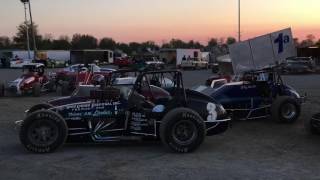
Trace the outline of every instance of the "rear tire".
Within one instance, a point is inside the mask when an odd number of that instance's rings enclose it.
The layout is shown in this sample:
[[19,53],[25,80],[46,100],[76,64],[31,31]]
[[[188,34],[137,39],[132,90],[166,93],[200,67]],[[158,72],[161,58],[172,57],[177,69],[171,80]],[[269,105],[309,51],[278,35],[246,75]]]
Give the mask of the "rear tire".
[[34,97],[39,97],[41,93],[41,87],[40,83],[36,83],[33,85],[32,92]]
[[272,105],[271,107],[271,111],[272,119],[278,122],[288,123],[292,123],[296,121],[300,115],[301,108],[299,102],[298,104],[297,100],[291,97],[287,96],[279,96]]
[[166,147],[175,152],[182,153],[186,153],[191,152],[197,149],[201,145],[204,140],[206,134],[206,130],[204,121],[198,113],[190,109],[184,108],[177,108],[167,113],[163,119],[160,126],[160,137],[162,142]]
[[65,143],[67,136],[67,125],[63,118],[58,114],[52,111],[45,110],[41,110],[30,114],[22,123],[19,135],[21,142],[27,150],[37,153],[48,153],[54,151]]

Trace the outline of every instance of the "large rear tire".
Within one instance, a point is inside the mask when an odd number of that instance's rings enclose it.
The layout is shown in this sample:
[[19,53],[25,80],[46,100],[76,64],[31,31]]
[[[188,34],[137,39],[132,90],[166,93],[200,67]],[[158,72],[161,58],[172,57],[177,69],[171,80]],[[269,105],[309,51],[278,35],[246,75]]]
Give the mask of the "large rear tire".
[[21,142],[27,150],[37,153],[48,153],[54,151],[65,143],[67,136],[67,125],[63,118],[58,114],[52,111],[48,110],[41,110],[30,114],[22,123],[19,135]]
[[32,92],[34,97],[39,97],[41,93],[41,84],[40,83],[36,83],[33,85]]
[[184,108],[177,108],[167,113],[163,119],[160,126],[160,137],[162,142],[166,147],[175,152],[182,153],[186,153],[191,152],[197,149],[201,145],[204,140],[206,134],[206,130],[204,121],[198,113],[190,109]]
[[301,108],[299,102],[298,104],[297,100],[291,97],[287,96],[279,96],[272,105],[271,110],[272,119],[278,122],[288,123],[292,123],[296,121],[300,115]]

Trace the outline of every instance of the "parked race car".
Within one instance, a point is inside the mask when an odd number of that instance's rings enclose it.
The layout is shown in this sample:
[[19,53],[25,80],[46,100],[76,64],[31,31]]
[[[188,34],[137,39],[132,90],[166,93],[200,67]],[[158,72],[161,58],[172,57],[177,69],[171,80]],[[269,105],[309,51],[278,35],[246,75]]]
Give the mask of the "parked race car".
[[95,76],[102,75],[107,75],[116,70],[108,68],[101,68],[98,66],[94,64],[90,64],[87,66],[83,64],[76,64],[63,69],[63,70],[50,74],[51,78],[54,79],[56,86],[61,88],[61,94],[64,95],[70,95],[71,92],[75,90],[78,85],[83,84],[92,84],[92,80],[95,79]]
[[146,69],[151,70],[161,70],[165,68],[165,66],[164,62],[161,61],[154,57],[150,58],[148,58],[145,60],[146,68]]
[[316,113],[318,114],[313,115],[311,119],[309,119],[311,120],[307,122],[306,126],[309,131],[314,134],[320,134],[320,113]]
[[314,60],[310,57],[294,57],[290,58],[287,58],[285,62],[286,63],[283,63],[282,71],[285,73],[314,73],[316,69],[316,65]]
[[0,91],[0,96],[6,96],[4,95],[9,94],[22,95],[31,94],[34,96],[40,96],[42,91],[43,92],[48,91],[53,91],[54,89],[54,82],[45,75],[45,68],[43,64],[34,63],[30,63],[28,64],[23,66],[23,70],[24,74],[20,77],[13,81],[8,83],[9,84],[2,83],[0,86],[1,90]]
[[[159,71],[155,72],[140,72],[134,84],[122,85],[111,84],[105,87],[100,86],[86,85],[79,86],[72,96],[53,100],[45,104],[38,104],[29,109],[27,117],[21,121],[15,123],[20,126],[20,140],[27,150],[40,153],[52,152],[67,142],[93,142],[98,143],[131,139],[140,139],[147,138],[160,139],[164,145],[173,151],[181,153],[191,152],[197,149],[202,143],[206,135],[210,136],[224,132],[228,129],[230,119],[227,113],[222,106],[213,99],[205,95],[195,91],[184,89],[181,71]],[[165,77],[171,79],[172,85],[165,88],[162,82]]]
[[120,58],[116,58],[114,61],[114,65],[117,65],[119,69],[132,66],[133,62],[131,58],[127,57],[124,57]]
[[[284,84],[277,69],[273,68],[268,69],[245,72],[240,81],[230,83],[224,82],[220,82],[219,86],[214,87],[210,86],[201,86],[194,89],[205,94],[213,98],[224,106],[229,113],[235,119],[243,120],[263,118],[271,116],[272,119],[279,122],[284,122],[291,123],[298,119],[301,108],[301,104],[305,101],[305,97],[300,96],[293,88]],[[214,80],[218,82],[222,80]]]
[[190,58],[192,59],[182,60],[180,65],[178,67],[182,69],[207,69],[208,67],[208,62],[199,60],[198,58]]

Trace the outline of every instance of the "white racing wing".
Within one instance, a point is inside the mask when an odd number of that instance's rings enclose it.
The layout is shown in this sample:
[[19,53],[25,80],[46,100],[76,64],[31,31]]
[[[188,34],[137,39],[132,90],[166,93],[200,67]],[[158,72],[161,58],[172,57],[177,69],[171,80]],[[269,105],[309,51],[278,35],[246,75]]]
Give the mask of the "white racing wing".
[[290,28],[272,33],[265,35],[252,39],[234,44],[229,46],[230,56],[232,61],[234,72],[235,74],[239,74],[245,71],[252,70],[257,70],[262,69],[268,67],[274,66],[278,63],[280,63],[286,59],[286,58],[296,56],[296,49],[294,45],[294,42]]

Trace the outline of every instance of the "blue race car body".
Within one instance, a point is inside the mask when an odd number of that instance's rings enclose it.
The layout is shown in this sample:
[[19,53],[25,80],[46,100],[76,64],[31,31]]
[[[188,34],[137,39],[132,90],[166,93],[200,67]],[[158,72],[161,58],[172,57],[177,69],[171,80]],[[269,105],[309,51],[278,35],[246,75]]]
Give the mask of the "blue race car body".
[[251,119],[264,118],[274,114],[275,118],[282,116],[287,116],[287,121],[292,121],[297,119],[300,113],[300,108],[301,104],[304,99],[291,87],[283,84],[281,77],[277,72],[270,70],[265,70],[261,71],[254,71],[245,73],[241,81],[223,84],[217,87],[198,87],[196,90],[205,94],[213,98],[218,102],[222,104],[229,113],[232,114],[235,119],[244,120]]

